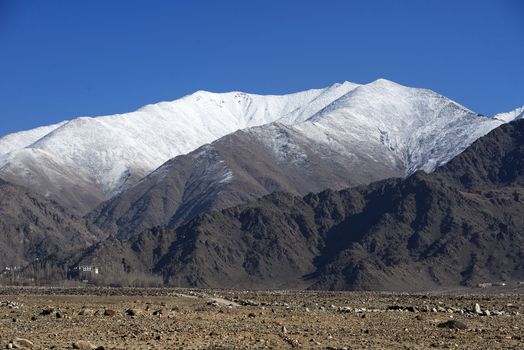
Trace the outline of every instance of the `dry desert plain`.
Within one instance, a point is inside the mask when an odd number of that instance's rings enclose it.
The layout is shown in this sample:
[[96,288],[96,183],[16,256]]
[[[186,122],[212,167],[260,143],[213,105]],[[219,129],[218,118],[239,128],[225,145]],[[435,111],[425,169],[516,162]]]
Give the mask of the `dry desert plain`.
[[184,289],[80,288],[28,288],[6,287],[0,289],[0,344],[3,348],[63,349],[329,349],[524,349],[524,295],[521,287],[465,290],[436,293],[406,294],[354,292],[246,291]]

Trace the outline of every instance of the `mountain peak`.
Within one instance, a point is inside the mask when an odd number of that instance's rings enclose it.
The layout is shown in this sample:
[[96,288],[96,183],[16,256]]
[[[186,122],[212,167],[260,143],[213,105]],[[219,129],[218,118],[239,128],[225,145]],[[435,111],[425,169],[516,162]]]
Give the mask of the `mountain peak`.
[[508,112],[499,113],[493,116],[493,118],[501,121],[507,123],[515,120],[524,119],[524,106],[522,106]]
[[383,78],[379,78],[365,85],[375,85],[392,86],[402,86],[402,85],[390,80]]
[[330,88],[334,87],[347,86],[360,86],[361,84],[356,83],[345,80],[346,81],[338,82],[337,82],[331,85]]

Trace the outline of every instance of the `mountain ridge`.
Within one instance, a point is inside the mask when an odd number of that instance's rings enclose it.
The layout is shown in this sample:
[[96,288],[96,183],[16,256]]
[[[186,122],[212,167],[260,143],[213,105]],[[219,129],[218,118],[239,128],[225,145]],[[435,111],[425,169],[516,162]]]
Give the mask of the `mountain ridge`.
[[503,122],[481,116],[430,90],[409,88],[382,79],[369,84],[356,87],[304,121],[294,124],[285,124],[280,121],[236,131],[190,153],[173,158],[129,189],[102,204],[89,214],[89,218],[105,230],[122,238],[127,238],[149,227],[160,225],[178,226],[201,212],[221,209],[250,201],[274,191],[285,191],[300,195],[321,191],[327,188],[340,189],[392,177],[403,177],[422,169],[430,172],[458,154],[478,138]]
[[[54,195],[55,199],[82,213],[86,213],[101,201],[110,197],[128,187],[174,156],[186,153],[229,133],[242,128],[264,124],[293,113],[298,116],[308,103],[324,92],[324,101],[316,100],[315,104],[330,103],[329,98],[334,98],[357,85],[347,83],[322,89],[310,90],[287,95],[259,95],[236,92],[220,94],[205,92],[197,92],[174,101],[145,106],[134,112],[94,118],[83,117],[48,128],[49,132],[35,139],[27,132],[17,133],[0,138],[0,174],[11,181],[39,191],[41,187],[34,184],[36,177],[36,182],[52,184],[49,173],[60,173],[62,167],[73,168],[80,178],[88,180],[90,189],[96,188],[95,195],[89,202],[81,203],[65,195]],[[47,167],[48,160],[43,159],[41,168],[45,168],[45,173],[34,172],[34,163],[40,161],[36,158],[29,164],[23,162],[27,148],[41,150],[63,161],[58,168]],[[7,147],[7,140],[19,137],[24,140],[15,140],[14,146]],[[60,193],[60,186],[49,187],[52,194]],[[67,192],[78,192],[73,186],[67,186]],[[21,148],[13,149],[17,144]]]
[[152,271],[163,276],[168,286],[263,289],[282,288],[398,290],[409,291],[499,281],[517,281],[524,278],[524,204],[524,119],[503,125],[476,141],[464,152],[430,175],[421,170],[405,179],[390,179],[339,191],[328,190],[300,197],[287,193],[277,192],[249,203],[199,215],[178,229],[152,228],[126,241],[103,242],[79,258],[78,262],[104,265],[111,261],[115,244],[130,271]]
[[[368,84],[338,83],[322,89],[313,89],[286,95],[258,95],[239,92],[217,93],[199,91],[174,101],[147,105],[133,112],[92,118],[84,117],[50,126],[0,137],[0,175],[11,182],[27,187],[60,203],[80,215],[88,213],[101,203],[125,191],[173,157],[184,155],[239,130],[268,126],[269,134],[254,137],[266,142],[266,146],[276,147],[277,161],[288,159],[291,154],[303,159],[305,153],[298,145],[285,144],[287,129],[302,135],[297,142],[332,149],[331,154],[338,158],[351,158],[353,148],[357,159],[373,158],[395,167],[396,158],[408,164],[405,176],[421,168],[430,171],[450,159],[477,138],[503,123],[523,115],[515,111],[501,114],[494,118],[483,117],[431,90],[405,87],[382,78]],[[393,176],[391,171],[386,171],[381,177]],[[304,188],[302,193],[319,188]],[[281,190],[288,190],[287,186],[276,186]],[[390,159],[383,159],[382,153],[388,155]],[[337,187],[336,182],[325,187]],[[276,133],[270,133],[272,126]],[[353,185],[348,183],[339,186]]]

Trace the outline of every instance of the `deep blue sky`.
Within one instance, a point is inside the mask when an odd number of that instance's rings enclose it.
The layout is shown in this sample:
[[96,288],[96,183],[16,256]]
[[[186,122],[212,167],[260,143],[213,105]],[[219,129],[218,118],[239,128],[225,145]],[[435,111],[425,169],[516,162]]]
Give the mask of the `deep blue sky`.
[[480,113],[487,114],[512,109],[524,103],[524,1],[516,0],[409,0],[398,1],[302,0],[188,0],[184,1],[74,0],[0,0],[0,135],[79,116],[109,114],[131,111],[145,104],[166,100],[172,100],[199,89],[218,91],[240,90],[257,93],[283,93],[324,86],[345,80],[363,83],[383,77],[406,85],[431,88]]

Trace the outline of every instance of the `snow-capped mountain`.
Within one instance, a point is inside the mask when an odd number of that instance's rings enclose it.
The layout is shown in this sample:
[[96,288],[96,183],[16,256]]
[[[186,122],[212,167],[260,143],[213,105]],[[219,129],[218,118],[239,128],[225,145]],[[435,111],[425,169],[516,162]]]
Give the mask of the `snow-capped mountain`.
[[[144,230],[134,237],[120,242],[111,239],[85,250],[73,264],[109,266],[125,258],[126,270],[159,273],[169,285],[181,287],[264,289],[387,290],[416,290],[423,291],[476,285],[483,281],[523,281],[522,254],[524,247],[524,119],[499,127],[477,141],[454,159],[430,174],[419,172],[405,179],[388,179],[364,186],[336,191],[330,190],[299,196],[288,193],[274,193],[249,203],[202,215],[177,228],[155,227]],[[213,143],[214,153],[208,145],[193,154],[200,162],[209,161],[222,145],[222,140]],[[162,206],[162,190],[171,188],[155,186],[150,190],[158,192],[153,198]],[[217,180],[227,178],[224,167],[212,168]],[[164,185],[168,174],[160,172],[153,177],[161,179]],[[172,161],[183,167],[182,159],[190,157],[181,156]],[[233,181],[241,174],[233,170]],[[144,213],[135,211],[135,219]]]
[[385,80],[378,80],[369,84],[355,87],[316,112],[283,118],[273,123],[238,131],[190,153],[172,159],[136,185],[95,210],[90,216],[100,227],[125,239],[149,227],[160,225],[176,226],[200,213],[223,208],[253,200],[274,191],[286,191],[302,195],[309,192],[318,192],[327,188],[340,189],[371,182],[390,177],[404,177],[418,170],[430,172],[459,154],[473,142],[504,122],[498,119],[481,116],[443,96],[429,90],[410,88]]
[[[132,113],[92,118],[83,117],[55,125],[0,137],[0,177],[35,190],[81,213],[86,213],[100,203],[131,187],[169,159],[186,154],[241,129],[245,130],[243,147],[256,147],[258,154],[267,154],[267,164],[282,169],[291,167],[308,179],[301,182],[322,184],[328,188],[359,184],[394,175],[403,176],[420,169],[431,171],[463,150],[476,139],[503,123],[522,116],[522,111],[501,114],[494,118],[483,117],[432,91],[405,87],[385,80],[378,80],[369,84],[360,85],[347,82],[320,89],[279,96],[263,96],[239,92],[215,93],[200,91],[175,101],[148,105]],[[221,169],[219,185],[224,186],[235,180],[235,171],[218,157],[206,156],[206,149],[213,149],[213,145],[199,151],[207,161],[194,163],[207,178],[217,169]],[[266,183],[258,193],[286,187],[268,175]],[[346,181],[331,182],[317,179],[323,174],[335,172],[332,178],[348,177]],[[194,175],[192,182],[195,195],[206,195],[199,191],[198,176]],[[241,166],[249,176],[260,177],[249,170],[249,158]],[[230,141],[231,152],[241,154],[245,150]],[[305,192],[319,188],[291,186],[293,191]],[[323,165],[323,169],[307,171],[311,164]],[[340,171],[325,163],[339,164]],[[286,175],[288,184],[294,181],[290,175]],[[264,172],[264,168],[254,167],[259,171]]]
[[369,84],[361,86],[349,92],[309,118],[307,123],[298,124],[294,127],[307,137],[316,141],[329,144],[343,153],[353,153],[357,151],[374,155],[380,152],[387,152],[393,157],[398,157],[405,164],[407,176],[418,170],[432,171],[438,166],[446,162],[462,151],[474,141],[501,124],[499,120],[480,116],[451,100],[430,90],[422,89],[408,88],[387,80],[380,79]]
[[200,91],[174,101],[148,105],[132,113],[92,118],[81,117],[71,121],[5,136],[0,139],[0,176],[18,184],[29,187],[51,197],[80,212],[86,212],[103,200],[109,198],[130,186],[166,161],[178,155],[188,153],[201,146],[239,129],[266,124],[284,118],[290,122],[301,121],[359,85],[346,82],[323,89],[312,90],[281,96],[263,96],[239,92],[215,93]]

